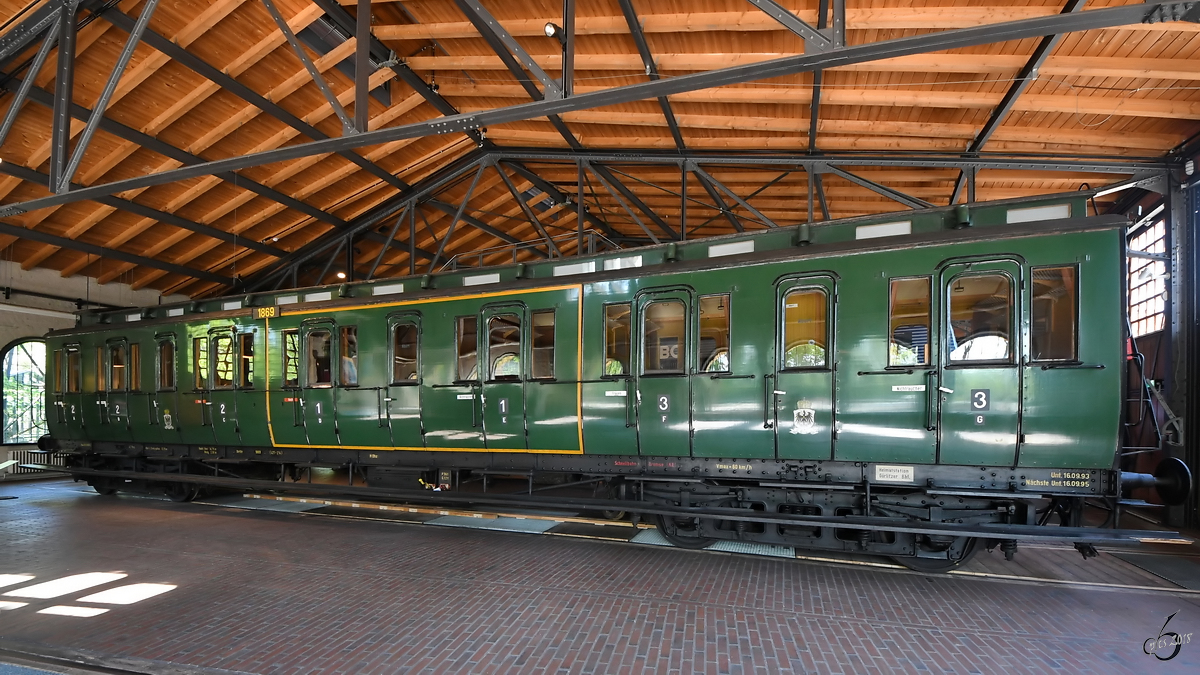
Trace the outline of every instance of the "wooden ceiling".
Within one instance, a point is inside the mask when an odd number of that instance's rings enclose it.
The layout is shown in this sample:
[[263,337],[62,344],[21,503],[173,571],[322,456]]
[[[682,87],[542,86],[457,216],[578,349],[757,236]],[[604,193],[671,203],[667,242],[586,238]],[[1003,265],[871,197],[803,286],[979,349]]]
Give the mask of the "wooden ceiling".
[[[961,153],[970,147],[1042,40],[1028,39],[875,61],[823,71],[816,135],[809,137],[814,77],[811,72],[669,96],[669,104],[686,151],[787,154],[866,152],[912,157],[924,152]],[[290,253],[401,194],[403,190],[342,155],[324,154],[246,168],[238,174],[314,208],[306,211],[212,175],[123,192],[119,197],[239,237],[232,242],[105,202],[82,200],[7,217],[0,222],[227,277],[259,274]],[[1107,159],[1161,158],[1200,131],[1200,24],[1174,21],[1065,34],[981,151],[1033,157],[1060,156]],[[107,107],[106,118],[179,151],[208,161],[308,142],[300,130],[143,41],[134,53]],[[331,138],[342,135],[342,123],[260,0],[164,0],[150,19],[149,28]],[[483,111],[530,101],[529,95],[453,0],[373,1],[372,33],[458,112]],[[656,68],[662,78],[805,53],[805,41],[746,0],[632,0]],[[449,242],[441,242],[475,172],[438,191],[441,207],[425,203],[418,210],[417,247],[453,256],[540,237],[498,172],[502,169],[553,237],[576,231],[575,209],[550,203],[529,177],[501,166],[483,170],[465,211],[476,225],[459,224]],[[952,29],[1059,14],[1066,0],[847,0],[846,43],[856,45]],[[574,90],[579,93],[646,81],[649,76],[618,0],[577,0]],[[1,255],[22,265],[198,297],[230,290],[212,280],[16,236],[0,236]],[[586,149],[679,151],[661,104],[650,100],[565,113],[560,117],[571,135]],[[746,163],[703,169],[773,222],[787,226],[808,218],[808,175]],[[313,47],[331,24],[324,9],[306,0],[273,0],[340,102],[354,116],[354,38],[340,36]],[[73,181],[88,186],[175,169],[186,159],[100,129],[88,147]],[[476,141],[461,133],[420,137],[361,148],[356,153],[410,185],[477,151]],[[80,11],[73,102],[89,109],[95,104],[129,34],[104,18]],[[485,0],[486,7],[550,76],[561,77],[561,44],[542,33],[547,20],[562,24],[562,3],[543,0]],[[1126,179],[1129,175],[1076,171],[985,169],[978,172],[976,200],[985,201],[1096,187]],[[682,174],[675,165],[611,162],[607,170],[670,227],[680,229]],[[370,129],[437,118],[444,113],[388,67],[371,74]],[[51,151],[51,109],[30,97],[0,149],[4,165],[46,173]],[[725,193],[707,191],[693,174],[687,184],[687,238],[762,227],[757,217]],[[948,204],[960,171],[950,167],[865,167],[855,174],[935,205]],[[829,218],[902,210],[905,206],[836,174],[825,174],[823,183]],[[567,138],[545,117],[487,127],[486,142],[499,148],[569,149]],[[630,246],[647,236],[612,190],[589,171],[584,186],[590,212]],[[49,195],[45,183],[12,171],[0,177],[0,203],[13,204]],[[579,177],[572,162],[527,161],[528,170],[572,195]],[[41,42],[36,40],[6,68],[5,110]],[[407,242],[388,250],[379,271],[386,276],[409,273]],[[379,235],[354,242],[358,276],[370,267],[383,242]],[[0,0],[5,32],[42,2]],[[53,96],[57,57],[51,52],[33,87]],[[802,19],[816,25],[818,0],[780,0]],[[1092,0],[1082,9],[1141,4],[1141,0]],[[144,0],[125,0],[114,8],[136,19]],[[483,257],[486,262],[511,261],[510,251]],[[575,250],[572,237],[560,246],[567,256]],[[352,17],[356,0],[340,0]],[[81,133],[85,121],[74,120],[70,132]]]

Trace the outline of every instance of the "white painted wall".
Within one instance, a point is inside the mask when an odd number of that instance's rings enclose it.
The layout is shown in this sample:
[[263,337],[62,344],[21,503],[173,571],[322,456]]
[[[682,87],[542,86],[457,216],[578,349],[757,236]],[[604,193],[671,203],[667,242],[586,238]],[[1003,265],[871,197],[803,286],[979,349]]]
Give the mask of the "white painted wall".
[[[160,293],[151,289],[133,290],[126,284],[112,283],[98,286],[93,279],[81,275],[63,279],[57,271],[44,269],[22,270],[18,264],[0,260],[0,287],[9,287],[19,290],[28,290],[74,298],[88,299],[114,305],[137,307],[160,304]],[[52,329],[69,328],[75,325],[72,318],[32,315],[8,310],[2,305],[16,305],[70,313],[75,310],[75,302],[54,300],[14,294],[7,301],[0,294],[0,348],[19,338],[41,336]],[[181,302],[188,300],[185,295],[162,296],[162,303]]]

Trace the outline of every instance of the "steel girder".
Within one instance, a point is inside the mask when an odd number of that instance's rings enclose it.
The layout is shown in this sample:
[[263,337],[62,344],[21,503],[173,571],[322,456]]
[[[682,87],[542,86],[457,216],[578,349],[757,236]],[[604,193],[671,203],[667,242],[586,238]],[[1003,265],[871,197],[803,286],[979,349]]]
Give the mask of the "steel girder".
[[[988,120],[975,137],[968,148],[968,152],[979,152],[1008,116],[1017,100],[1037,77],[1040,68],[1061,39],[1061,34],[1045,35],[1005,94],[1000,103],[992,112]],[[953,205],[957,201],[963,187],[969,177],[965,170],[958,175],[950,201]],[[1086,0],[1068,0],[1061,13],[1070,14],[1081,9]],[[968,201],[974,201],[974,188],[972,184],[969,191]]]
[[[128,179],[2,207],[0,216],[13,215],[27,211],[195,177],[325,153],[341,153],[369,164],[351,149],[409,138],[477,130],[489,125],[557,115],[562,113],[646,99],[697,90],[907,55],[1069,32],[1181,18],[1194,4],[1183,0],[1150,0],[1144,4],[1120,6],[919,35],[801,55],[595,91],[557,100],[546,99],[480,112],[453,115],[336,138],[328,138],[248,155],[223,159],[146,176]],[[147,39],[154,35],[148,30]]]

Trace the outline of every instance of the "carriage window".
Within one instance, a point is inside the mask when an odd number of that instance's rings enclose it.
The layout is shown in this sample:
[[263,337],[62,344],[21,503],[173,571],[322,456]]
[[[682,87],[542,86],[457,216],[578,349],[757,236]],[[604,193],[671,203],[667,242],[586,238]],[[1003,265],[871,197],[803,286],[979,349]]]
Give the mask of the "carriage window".
[[107,390],[107,379],[104,362],[104,347],[95,347],[95,362],[96,392],[102,392]]
[[950,311],[947,349],[951,363],[1010,361],[1011,314],[1013,301],[1010,278],[1000,274],[962,275],[953,280],[948,290]]
[[605,357],[604,376],[616,376],[629,374],[630,368],[631,305],[628,303],[605,305]]
[[1031,315],[1031,354],[1034,361],[1053,360],[1075,360],[1077,339],[1077,293],[1076,268],[1072,266],[1034,268],[1032,272],[1033,281]]
[[140,354],[140,346],[137,342],[129,345],[129,389],[132,391],[141,391]]
[[225,388],[232,388],[234,384],[234,341],[231,335],[226,334],[217,336],[212,339],[213,369],[213,387],[218,389]]
[[316,330],[309,333],[307,337],[308,358],[307,369],[307,386],[332,386],[331,351],[331,336],[329,330]]
[[790,291],[784,296],[783,321],[783,369],[791,369],[824,367],[826,363],[827,327],[827,295],[824,289],[816,288],[802,288]]
[[532,327],[532,350],[531,377],[537,379],[550,379],[554,377],[555,320],[554,311],[540,311],[532,313],[531,319]]
[[63,350],[59,349],[53,352],[53,381],[50,385],[52,391],[56,393],[61,393],[65,391],[65,372],[63,366]]
[[520,360],[521,348],[521,321],[519,316],[510,314],[491,317],[488,324],[489,340],[488,360],[490,380],[512,380],[519,379],[521,374]]
[[69,393],[77,393],[81,391],[81,373],[82,369],[81,360],[81,352],[77,349],[68,348],[67,353],[67,368],[66,391]]
[[686,352],[686,306],[681,300],[665,300],[648,303],[645,307],[643,319],[643,344],[644,348],[642,374],[682,374],[686,371],[683,357]]
[[477,317],[457,317],[457,360],[456,379],[461,381],[478,379],[477,346]]
[[358,359],[357,326],[344,326],[339,329],[339,343],[341,358],[340,385],[345,386],[358,386]]
[[931,280],[927,277],[904,279],[891,279],[889,291],[889,340],[888,367],[929,365],[929,342],[931,311]]
[[401,323],[393,326],[393,352],[392,383],[414,382],[418,380],[418,338],[419,332],[416,325],[407,323]]
[[283,387],[299,387],[299,379],[300,347],[299,334],[297,330],[287,330],[282,332],[283,342],[282,359]]
[[126,348],[124,344],[117,343],[109,346],[109,386],[112,391],[123,391],[127,389],[127,383],[126,379],[127,373]]
[[175,345],[173,341],[169,340],[165,340],[158,343],[158,390],[163,391],[169,391],[175,389]]
[[238,386],[243,387],[253,387],[254,353],[254,334],[250,333],[245,333],[240,335],[240,366],[239,371]]
[[704,296],[700,298],[700,331],[698,359],[702,372],[730,372],[730,324],[729,295]]
[[193,358],[194,388],[198,390],[207,389],[208,375],[208,343],[207,339],[201,337],[193,338]]

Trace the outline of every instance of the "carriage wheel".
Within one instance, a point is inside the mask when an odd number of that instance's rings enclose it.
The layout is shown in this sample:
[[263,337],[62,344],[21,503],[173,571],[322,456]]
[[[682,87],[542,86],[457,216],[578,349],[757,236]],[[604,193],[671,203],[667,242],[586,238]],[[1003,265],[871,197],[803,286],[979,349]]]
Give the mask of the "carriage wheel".
[[174,502],[191,502],[197,495],[198,490],[195,486],[185,483],[173,482],[165,484],[164,489],[164,493],[167,498]]
[[[968,563],[978,551],[980,541],[976,538],[965,538],[961,537],[954,540],[954,543],[962,543],[962,556],[956,560],[937,558],[922,558],[913,556],[905,557],[893,557],[894,561],[914,571],[930,573],[942,573],[956,569]],[[937,542],[929,542],[927,538],[921,537],[917,544],[918,549],[929,551],[944,551],[950,548],[949,544],[939,549]]]
[[664,538],[676,547],[688,549],[702,549],[716,542],[718,540],[696,536],[698,529],[692,518],[680,518],[661,515],[657,515],[657,528]]

